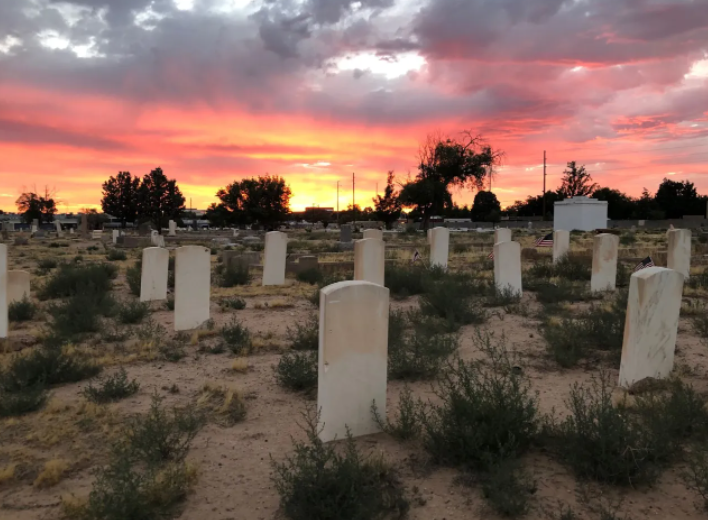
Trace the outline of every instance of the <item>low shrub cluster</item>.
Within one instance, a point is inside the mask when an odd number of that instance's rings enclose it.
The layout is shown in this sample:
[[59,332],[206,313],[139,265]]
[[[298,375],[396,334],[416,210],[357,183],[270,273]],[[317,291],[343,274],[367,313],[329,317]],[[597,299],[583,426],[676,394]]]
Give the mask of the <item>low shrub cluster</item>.
[[25,296],[22,300],[11,303],[8,307],[8,318],[10,322],[23,322],[32,320],[37,311],[37,307],[30,299]]

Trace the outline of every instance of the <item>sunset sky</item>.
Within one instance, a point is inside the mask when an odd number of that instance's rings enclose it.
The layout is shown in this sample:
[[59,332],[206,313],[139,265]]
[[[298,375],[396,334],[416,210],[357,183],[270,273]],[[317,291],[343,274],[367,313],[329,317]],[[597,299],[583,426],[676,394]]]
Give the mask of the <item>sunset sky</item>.
[[[236,179],[268,173],[284,176],[293,191],[292,209],[314,204],[336,206],[336,182],[340,180],[340,206],[351,203],[351,172],[357,172],[356,202],[369,206],[377,185],[382,192],[388,169],[402,177],[415,173],[417,145],[434,130],[455,136],[464,129],[481,134],[506,156],[492,187],[504,206],[541,191],[543,151],[548,151],[548,186],[555,189],[567,160],[585,164],[597,183],[638,196],[644,186],[654,193],[663,177],[692,180],[702,193],[708,193],[708,0],[0,0],[0,209],[15,211],[14,201],[23,189],[56,187],[62,212],[100,204],[101,182],[123,169],[142,176],[157,165],[176,180],[193,207],[205,209],[217,189]],[[458,203],[472,202],[473,194],[457,193]]]

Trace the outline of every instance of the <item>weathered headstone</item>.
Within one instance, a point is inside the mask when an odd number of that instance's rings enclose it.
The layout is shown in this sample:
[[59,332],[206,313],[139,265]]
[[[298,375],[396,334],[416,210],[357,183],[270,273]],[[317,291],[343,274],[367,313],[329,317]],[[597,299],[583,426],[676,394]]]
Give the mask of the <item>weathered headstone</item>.
[[595,235],[594,239],[591,282],[591,292],[611,291],[616,288],[616,281],[619,243],[619,238],[617,235],[606,233]]
[[176,229],[177,225],[176,221],[173,220],[169,220],[168,227],[168,235],[171,236],[175,236],[176,234]]
[[533,231],[533,224],[530,220],[527,224],[527,230],[531,231],[532,229]]
[[380,427],[372,416],[371,407],[374,402],[381,417],[385,422],[386,411],[387,363],[389,304],[389,290],[383,286],[361,281],[346,281],[327,286],[320,291],[319,345],[318,368],[318,395],[317,406],[320,411],[319,438],[325,442],[345,437],[348,429],[354,437],[379,432]]
[[112,229],[112,238],[113,244],[117,244],[119,239],[121,235],[121,231],[119,230],[114,229],[113,231]]
[[210,292],[211,278],[210,249],[200,246],[185,246],[176,249],[175,278],[174,327],[176,331],[194,329],[210,319]]
[[18,301],[22,301],[25,297],[30,298],[30,274],[28,271],[18,270],[10,270],[7,272],[8,296],[8,305]]
[[570,249],[570,235],[569,231],[563,230],[558,230],[553,232],[553,263],[557,263],[559,261],[563,258],[567,256]]
[[426,236],[427,242],[429,246],[432,244],[432,228],[429,228],[427,231]]
[[8,247],[4,244],[0,244],[0,338],[7,338],[9,332],[8,303]]
[[340,233],[340,242],[347,243],[351,242],[352,240],[352,228],[350,224],[344,224],[341,226]]
[[59,221],[56,221],[54,222],[56,231],[59,238],[60,238],[63,236],[61,224]]
[[278,231],[272,231],[265,234],[265,245],[263,261],[263,278],[262,285],[283,285],[285,282],[285,274],[288,238],[286,233]]
[[619,386],[628,387],[634,383],[648,377],[661,378],[668,377],[673,367],[673,363],[684,280],[683,274],[670,269],[659,267],[649,267],[641,270],[631,275],[620,368]]
[[691,249],[691,229],[671,229],[668,234],[667,267],[676,271],[687,277],[690,275]]
[[385,255],[385,245],[382,239],[368,238],[354,242],[354,280],[358,280],[367,281],[379,285],[384,285]]
[[372,239],[383,240],[383,231],[379,229],[368,229],[363,231],[363,239]]
[[152,247],[143,249],[141,279],[140,302],[166,300],[167,295],[169,259],[169,254],[168,250],[162,248]]
[[84,212],[82,215],[81,213],[80,229],[80,233],[82,238],[84,238],[88,237],[88,215]]
[[498,290],[504,292],[508,291],[516,295],[521,296],[523,291],[522,287],[521,264],[521,248],[518,242],[509,241],[495,244],[493,248],[494,258],[494,276],[495,284]]
[[93,230],[92,233],[92,239],[102,240],[103,232],[102,230]]
[[512,233],[511,229],[507,228],[499,228],[494,231],[494,243],[508,242],[512,241]]
[[435,266],[445,268],[447,268],[449,248],[449,230],[444,227],[435,227],[430,234],[430,265],[431,267]]
[[33,219],[31,225],[31,231],[32,233],[36,233],[38,231],[39,221],[38,219]]
[[34,231],[33,238],[46,238],[46,234],[45,231],[41,230]]

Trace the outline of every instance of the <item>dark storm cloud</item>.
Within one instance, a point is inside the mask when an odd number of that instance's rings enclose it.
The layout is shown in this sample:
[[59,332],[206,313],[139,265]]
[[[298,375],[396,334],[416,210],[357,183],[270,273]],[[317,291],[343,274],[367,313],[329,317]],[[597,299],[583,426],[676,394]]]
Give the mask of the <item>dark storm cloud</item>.
[[65,129],[4,119],[0,119],[0,142],[63,145],[74,147],[104,150],[119,150],[126,147],[119,142]]

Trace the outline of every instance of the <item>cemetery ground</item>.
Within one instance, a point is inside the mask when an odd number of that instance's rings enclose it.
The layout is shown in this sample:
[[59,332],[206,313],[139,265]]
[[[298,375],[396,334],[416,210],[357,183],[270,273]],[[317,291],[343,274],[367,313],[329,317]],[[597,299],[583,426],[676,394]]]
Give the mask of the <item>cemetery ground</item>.
[[0,357],[0,518],[18,520],[67,519],[355,519],[398,518],[446,520],[514,517],[552,519],[706,518],[708,501],[708,277],[705,239],[694,239],[691,276],[685,283],[673,375],[668,381],[646,381],[627,392],[617,388],[628,280],[638,260],[650,255],[658,265],[665,265],[666,232],[622,232],[617,291],[598,295],[589,293],[593,233],[572,233],[570,257],[554,266],[546,249],[532,250],[537,234],[514,230],[514,240],[521,242],[524,292],[520,299],[493,290],[492,234],[451,233],[448,272],[410,262],[415,248],[428,259],[424,233],[386,234],[386,285],[391,291],[386,432],[323,445],[307,434],[316,415],[318,288],[352,276],[353,251],[338,251],[338,233],[289,231],[288,254],[317,254],[321,268],[286,277],[285,286],[261,286],[260,268],[224,267],[219,248],[206,238],[202,243],[212,249],[210,320],[195,331],[174,333],[172,253],[168,301],[139,303],[141,249],[115,249],[106,242],[71,239],[30,240],[28,245],[8,246],[10,268],[31,271],[32,298],[10,306],[10,332]]

